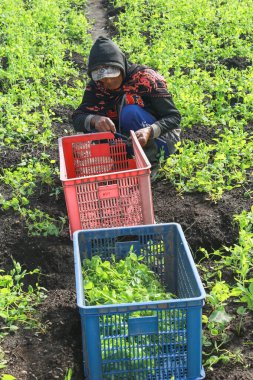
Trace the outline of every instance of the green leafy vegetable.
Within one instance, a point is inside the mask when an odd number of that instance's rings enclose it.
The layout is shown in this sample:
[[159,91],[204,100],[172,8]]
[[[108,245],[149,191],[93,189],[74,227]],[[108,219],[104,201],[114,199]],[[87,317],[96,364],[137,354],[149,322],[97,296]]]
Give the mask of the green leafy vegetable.
[[166,292],[156,276],[143,261],[143,256],[137,256],[134,252],[130,251],[129,255],[124,259],[117,262],[114,255],[111,261],[104,261],[98,256],[93,256],[92,259],[85,259],[83,263],[84,286],[86,301],[89,305],[114,304],[124,303],[143,302],[162,300],[167,300],[173,297],[171,294]]

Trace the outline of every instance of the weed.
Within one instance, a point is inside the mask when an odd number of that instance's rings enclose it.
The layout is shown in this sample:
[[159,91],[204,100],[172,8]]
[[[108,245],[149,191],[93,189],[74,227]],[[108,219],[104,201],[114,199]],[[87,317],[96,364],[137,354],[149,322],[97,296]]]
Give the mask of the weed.
[[73,372],[71,368],[69,369],[68,369],[66,374],[64,378],[64,380],[71,380],[72,378]]
[[23,281],[26,276],[39,275],[40,271],[36,269],[32,271],[23,270],[20,264],[13,259],[13,268],[8,275],[3,272],[5,271],[0,271],[2,273],[0,276],[0,291],[1,295],[0,310],[0,315],[4,322],[4,326],[0,335],[0,337],[6,335],[8,332],[17,330],[20,324],[24,325],[25,328],[40,327],[40,323],[34,316],[36,310],[36,306],[46,297],[45,290],[36,283],[35,288],[30,285],[28,287],[25,291]]

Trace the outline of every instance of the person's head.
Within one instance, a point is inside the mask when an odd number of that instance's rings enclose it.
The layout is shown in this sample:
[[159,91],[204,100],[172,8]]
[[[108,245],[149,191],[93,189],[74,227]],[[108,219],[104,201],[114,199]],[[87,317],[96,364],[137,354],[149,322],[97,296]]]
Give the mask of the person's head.
[[95,42],[91,49],[88,62],[88,75],[95,81],[101,81],[106,88],[113,90],[119,88],[123,81],[126,75],[127,71],[128,64],[126,58],[124,54],[114,42],[108,38],[100,36]]

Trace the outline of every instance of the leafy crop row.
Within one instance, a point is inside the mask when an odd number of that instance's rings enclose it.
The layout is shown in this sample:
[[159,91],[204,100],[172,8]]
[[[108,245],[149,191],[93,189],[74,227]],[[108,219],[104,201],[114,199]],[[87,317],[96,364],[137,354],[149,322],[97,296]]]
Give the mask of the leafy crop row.
[[[41,184],[47,184],[52,190],[52,194],[57,192],[54,188],[55,176],[58,172],[55,161],[51,159],[47,153],[47,148],[51,148],[55,138],[51,123],[57,119],[53,110],[58,106],[75,106],[81,95],[83,85],[78,72],[71,60],[73,52],[81,52],[86,55],[92,40],[87,35],[88,23],[83,13],[85,2],[77,0],[74,5],[68,0],[53,1],[49,0],[33,0],[26,2],[19,0],[3,0],[0,4],[0,134],[0,147],[8,152],[21,149],[28,152],[23,154],[17,167],[9,167],[0,172],[0,177],[5,185],[3,194],[0,194],[0,201],[5,209],[12,208],[20,212],[24,218],[31,234],[59,234],[63,221],[54,219],[41,210],[31,209],[29,198]],[[71,80],[72,86],[68,85]]]
[[[167,80],[169,89],[172,93],[176,104],[183,116],[182,123],[186,138],[179,150],[179,156],[170,159],[165,168],[165,172],[181,192],[190,191],[207,192],[214,201],[220,199],[224,191],[247,182],[252,165],[252,131],[248,136],[242,131],[253,119],[253,75],[252,62],[253,58],[252,43],[253,36],[251,12],[253,2],[246,0],[219,1],[209,0],[173,1],[158,0],[154,1],[114,0],[114,7],[125,7],[115,21],[118,32],[117,40],[132,61],[148,65],[160,71]],[[192,143],[187,141],[187,130],[197,125],[212,130],[215,137],[212,145]],[[241,139],[245,142],[243,147]]]
[[[57,198],[61,190],[56,183],[56,175],[58,178],[58,164],[49,154],[49,149],[52,153],[52,145],[56,147],[53,123],[61,121],[54,111],[58,106],[75,107],[79,101],[84,85],[83,80],[72,62],[72,52],[87,54],[91,41],[87,32],[88,24],[84,14],[85,0],[76,0],[74,5],[70,0],[50,0],[1,0],[0,5],[0,141],[1,157],[10,157],[11,166],[2,162],[0,173],[1,186],[0,203],[4,211],[11,208],[24,219],[29,235],[59,235],[66,218],[56,219],[34,205],[33,199],[46,187],[48,194]],[[37,283],[35,288],[30,285],[24,286],[23,279],[28,280],[28,275],[37,276],[40,270],[28,271],[22,270],[19,263],[14,262],[13,269],[8,273],[0,272],[0,292],[1,340],[9,331],[15,331],[21,324],[26,328],[41,328],[40,323],[35,317],[36,308],[45,295],[44,290]],[[0,348],[0,369],[5,368],[7,361],[3,352]],[[2,380],[15,380],[14,376],[7,374],[1,374]],[[71,369],[67,374],[71,379]]]
[[[235,118],[234,104],[230,104],[232,97],[236,105],[237,113],[243,116],[245,105],[250,105],[244,120],[252,119],[252,60],[253,56],[252,47],[252,38],[251,15],[248,10],[252,7],[251,1],[243,0],[221,1],[205,0],[187,1],[157,0],[153,2],[144,0],[134,1],[116,0],[112,3],[116,6],[124,6],[126,11],[121,13],[116,24],[119,34],[118,40],[122,48],[127,51],[131,60],[144,63],[157,69],[168,79],[172,93],[175,94],[176,102],[183,115],[183,126],[191,126],[199,122],[206,125],[226,124],[231,118]],[[240,74],[235,66],[228,70],[229,59],[237,56],[242,62],[244,71]],[[244,96],[243,105],[240,96]]]
[[[13,264],[13,268],[9,273],[5,273],[2,269],[0,272],[0,316],[1,320],[0,343],[8,333],[16,331],[21,324],[26,328],[35,328],[42,329],[41,323],[39,321],[35,316],[36,308],[41,301],[46,297],[45,290],[38,285],[38,282],[33,288],[30,284],[27,289],[27,291],[24,285],[24,279],[27,280],[27,277],[36,275],[37,277],[41,272],[37,269],[29,272],[22,269],[20,264],[14,261]],[[0,346],[0,370],[6,366],[7,362],[4,357],[4,355]],[[3,378],[8,380],[7,375]]]
[[230,129],[225,128],[223,133],[218,138],[214,138],[214,144],[208,144],[202,142],[197,145],[190,141],[186,143],[178,149],[179,154],[169,157],[161,170],[165,177],[172,181],[180,193],[185,192],[198,191],[208,193],[210,198],[215,201],[219,200],[222,196],[224,192],[240,186],[244,183],[249,182],[252,168],[253,142],[253,136],[244,131],[242,127],[236,126]]
[[[235,215],[235,220],[239,225],[239,234],[238,243],[230,247],[224,247],[209,254],[205,249],[201,249],[204,254],[204,260],[199,264],[205,284],[208,290],[207,300],[207,304],[210,308],[209,316],[203,315],[203,322],[205,323],[204,344],[205,347],[206,365],[211,368],[219,361],[228,362],[231,358],[245,364],[246,362],[238,348],[233,354],[226,349],[226,343],[233,339],[233,334],[241,336],[244,323],[253,309],[253,278],[252,274],[253,260],[252,256],[253,250],[253,206],[249,212],[244,211],[239,215]],[[234,332],[229,328],[232,321],[236,319],[236,331]],[[226,310],[226,306],[230,301],[230,308],[228,313]],[[211,263],[212,270],[210,271],[209,264]]]

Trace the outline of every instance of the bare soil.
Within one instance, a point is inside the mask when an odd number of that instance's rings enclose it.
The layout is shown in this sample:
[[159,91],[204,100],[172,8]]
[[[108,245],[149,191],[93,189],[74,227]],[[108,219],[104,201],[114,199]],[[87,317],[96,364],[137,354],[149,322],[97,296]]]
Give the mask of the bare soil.
[[[68,368],[72,368],[74,372],[72,380],[83,380],[81,330],[79,314],[76,304],[76,299],[72,242],[69,238],[69,232],[67,226],[60,237],[29,237],[22,221],[17,214],[12,211],[0,211],[0,267],[8,271],[12,266],[12,258],[19,262],[27,269],[41,268],[43,274],[40,279],[40,284],[48,290],[48,296],[39,309],[39,318],[46,328],[45,333],[21,329],[14,334],[9,335],[4,342],[4,349],[9,360],[8,366],[5,372],[14,375],[19,380],[48,380],[59,379],[63,380]],[[249,210],[252,203],[251,199],[244,196],[244,188],[239,188],[226,193],[220,202],[214,203],[207,199],[205,194],[198,193],[186,194],[180,197],[171,183],[161,180],[152,184],[153,199],[156,223],[176,222],[181,224],[187,240],[197,262],[200,257],[198,250],[201,246],[208,250],[217,249],[224,245],[230,245],[236,243],[238,236],[238,230],[233,221],[233,215],[239,213],[244,209]],[[213,372],[207,371],[206,380],[253,380],[253,369],[251,345],[253,337],[253,323],[250,317],[240,336],[228,343],[226,348],[232,350],[236,347],[241,349],[246,361],[247,367],[237,363],[218,364]],[[58,200],[49,195],[49,189],[41,188],[35,195],[32,201],[34,206],[46,210],[53,216],[66,216],[66,209],[63,193]],[[88,8],[90,15],[97,16],[92,33],[94,38],[101,34],[106,35],[110,32],[107,28],[108,12],[101,1],[90,0]],[[54,128],[56,138],[64,135],[64,129],[74,134],[71,124],[72,109],[55,109],[56,114],[62,117],[63,123],[55,123]],[[211,141],[213,132],[196,125],[193,129],[184,132],[183,138],[191,139],[195,141]],[[16,152],[5,150],[0,153],[3,168],[19,163],[23,151]],[[80,68],[80,73],[85,70],[84,62],[86,58],[76,54],[72,58]],[[58,160],[57,138],[49,153]]]

